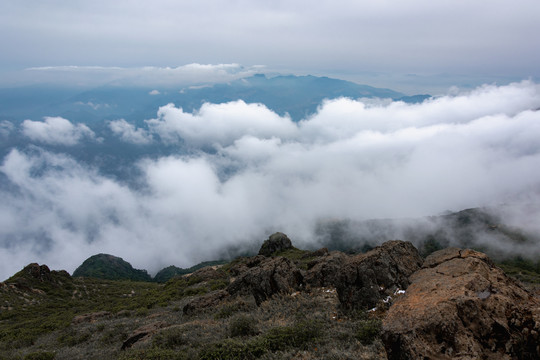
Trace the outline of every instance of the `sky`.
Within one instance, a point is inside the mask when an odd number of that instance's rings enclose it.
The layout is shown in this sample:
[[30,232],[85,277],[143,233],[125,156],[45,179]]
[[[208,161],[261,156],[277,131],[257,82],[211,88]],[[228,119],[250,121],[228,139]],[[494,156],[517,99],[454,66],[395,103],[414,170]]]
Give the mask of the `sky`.
[[[92,254],[109,252],[153,273],[170,264],[185,267],[219,256],[224,248],[266,239],[273,231],[285,231],[295,243],[316,245],[315,225],[321,220],[419,217],[481,206],[516,205],[515,224],[537,232],[540,186],[540,45],[540,2],[534,0],[347,1],[253,1],[241,0],[157,1],[1,0],[0,5],[0,88],[38,84],[54,84],[89,87],[105,84],[151,87],[148,96],[154,96],[165,86],[193,86],[229,81],[258,73],[325,75],[412,94],[426,92],[437,96],[420,104],[361,99],[329,99],[320,104],[316,113],[296,123],[264,106],[237,101],[221,104],[206,104],[192,113],[168,103],[156,108],[154,118],[138,119],[137,126],[122,119],[109,120],[104,128],[121,141],[139,147],[158,145],[189,147],[189,153],[142,158],[133,165],[134,179],[126,183],[70,156],[68,150],[85,143],[100,144],[105,140],[80,119],[50,115],[37,119],[28,119],[16,124],[0,117],[0,142],[17,133],[29,146],[13,146],[0,161],[0,281],[32,262],[47,263],[51,268],[72,271]],[[539,243],[521,253],[539,253]]]
[[[290,1],[212,0],[192,1],[160,0],[149,2],[127,0],[63,1],[59,0],[31,1],[4,0],[0,4],[0,86],[43,80],[52,81],[44,72],[46,68],[70,66],[81,71],[79,80],[103,80],[125,76],[126,71],[144,75],[144,67],[174,68],[188,64],[240,64],[249,68],[259,65],[270,71],[333,76],[376,86],[380,85],[413,91],[410,84],[430,89],[438,82],[440,89],[454,85],[478,85],[482,83],[506,83],[540,76],[540,40],[536,34],[540,33],[540,3],[535,0],[490,0],[468,1],[456,0],[362,1],[354,0]],[[96,75],[99,69],[106,70],[101,77]],[[64,78],[69,75],[64,72],[54,78]]]

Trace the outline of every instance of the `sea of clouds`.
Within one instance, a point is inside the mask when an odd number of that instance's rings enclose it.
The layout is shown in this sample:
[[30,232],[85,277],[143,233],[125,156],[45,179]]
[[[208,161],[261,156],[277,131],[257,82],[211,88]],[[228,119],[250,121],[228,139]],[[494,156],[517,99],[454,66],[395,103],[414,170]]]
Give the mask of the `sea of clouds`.
[[[158,109],[156,118],[146,120],[141,128],[121,119],[109,122],[109,131],[123,141],[144,146],[160,143],[189,150],[183,155],[142,158],[134,165],[139,175],[128,184],[102,173],[99,168],[82,164],[66,154],[44,150],[43,144],[74,145],[84,141],[101,141],[89,127],[74,120],[50,117],[40,121],[26,120],[17,128],[6,122],[2,122],[2,137],[17,130],[36,145],[29,150],[14,148],[1,160],[0,175],[4,183],[0,191],[0,279],[7,278],[30,262],[47,263],[51,268],[72,271],[89,256],[98,253],[111,253],[153,273],[168,265],[186,266],[221,255],[227,247],[263,241],[273,231],[284,231],[297,245],[316,244],[319,240],[313,229],[320,220],[339,219],[410,218],[481,206],[513,205],[520,209],[537,209],[540,185],[540,85],[528,80],[503,86],[487,85],[465,92],[454,89],[448,94],[415,105],[381,100],[339,98],[323,102],[315,114],[297,123],[286,116],[280,116],[263,105],[238,101],[221,104],[205,104],[193,114],[167,103]],[[510,218],[516,225],[539,231],[535,213],[525,212]]]

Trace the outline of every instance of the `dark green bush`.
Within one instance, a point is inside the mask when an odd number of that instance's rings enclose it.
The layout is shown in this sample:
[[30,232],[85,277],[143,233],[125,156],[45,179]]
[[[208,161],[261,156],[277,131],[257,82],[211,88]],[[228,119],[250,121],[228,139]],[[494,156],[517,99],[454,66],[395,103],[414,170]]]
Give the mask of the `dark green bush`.
[[91,337],[91,333],[85,333],[79,334],[74,331],[68,331],[60,335],[57,339],[60,344],[71,347],[75,346],[81,343],[85,342]]
[[271,329],[264,335],[264,338],[270,351],[284,350],[288,348],[299,348],[304,349],[322,335],[322,325],[319,321],[313,320],[305,321],[301,321],[292,326],[278,327]]
[[249,360],[258,358],[268,351],[266,345],[261,339],[256,339],[248,342],[244,342],[233,339],[227,339],[220,342],[211,344],[199,352],[199,360]]
[[24,358],[24,360],[51,360],[55,359],[55,353],[51,352],[34,352],[27,354]]
[[172,328],[164,330],[159,333],[153,338],[152,343],[154,348],[172,349],[188,344],[188,342],[184,335],[184,331],[176,327],[177,328]]
[[130,350],[123,353],[119,356],[119,360],[190,360],[193,358],[189,356],[191,355],[181,352],[167,349],[151,348],[153,349],[146,349]]
[[363,345],[367,345],[372,344],[375,339],[380,336],[381,328],[381,321],[378,319],[370,319],[366,320],[358,322],[358,327],[356,333],[356,337]]
[[233,319],[232,319],[229,325],[229,332],[231,337],[247,336],[251,336],[255,335],[259,332],[256,327],[254,318],[249,316],[239,316]]

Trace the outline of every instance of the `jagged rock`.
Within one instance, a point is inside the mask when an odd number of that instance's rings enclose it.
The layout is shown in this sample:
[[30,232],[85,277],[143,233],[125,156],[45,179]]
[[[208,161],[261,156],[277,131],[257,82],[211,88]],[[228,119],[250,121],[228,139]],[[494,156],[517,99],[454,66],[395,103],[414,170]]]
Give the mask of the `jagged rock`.
[[406,289],[410,282],[408,277],[419,269],[423,262],[416,248],[409,242],[394,240],[385,243],[364,254],[358,255],[348,258],[339,270],[339,277],[335,284],[341,304],[346,308],[371,308],[376,306],[378,302],[393,294],[398,289]]
[[237,276],[240,274],[244,273],[249,270],[249,269],[257,266],[263,261],[267,258],[266,257],[262,255],[256,255],[258,256],[243,258],[240,259],[230,267],[229,272],[232,276]]
[[225,278],[228,276],[222,271],[217,270],[213,267],[205,267],[198,270],[191,274],[185,276],[188,276],[200,279],[201,281],[205,281],[221,279]]
[[57,271],[53,270],[51,271],[47,265],[40,265],[36,263],[31,263],[23,268],[23,269],[8,279],[6,280],[6,284],[13,285],[18,288],[38,293],[39,292],[45,292],[45,293],[54,288],[62,288],[67,283],[71,282],[72,280],[71,276],[65,270]]
[[292,248],[292,243],[290,239],[284,233],[278,232],[271,235],[269,239],[265,240],[260,249],[258,254],[268,257],[273,255],[274,253],[291,248]]
[[219,290],[196,298],[184,306],[183,311],[184,314],[189,315],[197,312],[203,309],[216,305],[223,300],[229,296],[228,292],[224,290]]
[[303,277],[300,271],[291,260],[283,257],[276,257],[274,258],[265,258],[256,265],[242,273],[228,286],[227,290],[230,294],[245,293],[250,293],[254,296],[257,306],[274,294],[282,292],[285,293],[290,293],[294,290],[299,288],[303,283]]
[[405,295],[394,303],[383,322],[383,337],[389,359],[540,359],[540,304],[530,293],[496,267],[486,255],[475,251],[450,248],[433,253],[426,260],[422,269],[411,276],[411,283]]
[[148,339],[155,333],[162,328],[166,326],[166,323],[160,321],[142,326],[134,331],[134,333],[125,340],[122,345],[121,350],[125,350],[131,347],[136,343]]
[[341,269],[343,265],[349,257],[342,253],[336,251],[313,260],[308,263],[308,270],[305,275],[304,278],[305,283],[314,287],[335,287],[339,282],[341,275]]

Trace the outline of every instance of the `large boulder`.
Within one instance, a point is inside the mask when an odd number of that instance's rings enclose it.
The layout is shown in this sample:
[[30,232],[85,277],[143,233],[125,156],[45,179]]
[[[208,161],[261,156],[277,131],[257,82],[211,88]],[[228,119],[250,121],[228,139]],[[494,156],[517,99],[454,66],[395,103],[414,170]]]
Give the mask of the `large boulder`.
[[230,294],[249,293],[253,295],[258,306],[265,300],[277,293],[290,293],[303,285],[303,277],[300,271],[291,260],[283,257],[267,258],[263,258],[257,257],[257,265],[250,268],[247,268],[245,272],[239,274],[228,287],[227,290]]
[[433,253],[427,258],[422,269],[411,276],[411,283],[405,294],[393,304],[383,322],[383,337],[389,359],[540,359],[540,305],[532,295],[494,265],[486,255],[475,251],[450,248]]
[[341,304],[346,308],[373,308],[382,300],[394,294],[396,291],[406,289],[410,283],[409,277],[422,266],[423,261],[415,247],[409,242],[394,240],[385,243],[364,254],[357,255],[346,259],[344,263],[339,270],[339,277],[335,285]]
[[259,255],[267,256],[267,257],[271,256],[276,253],[287,249],[292,248],[292,243],[290,239],[284,233],[278,232],[271,235],[269,239],[265,240],[261,247],[259,251]]
[[335,287],[339,282],[341,275],[341,269],[345,262],[346,263],[349,256],[341,252],[335,251],[331,253],[326,253],[326,255],[320,256],[308,263],[308,269],[304,277],[305,283],[313,287]]

